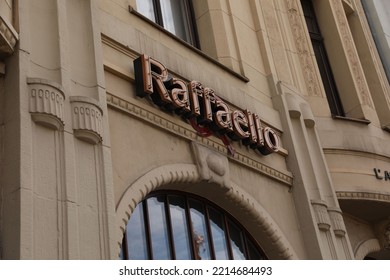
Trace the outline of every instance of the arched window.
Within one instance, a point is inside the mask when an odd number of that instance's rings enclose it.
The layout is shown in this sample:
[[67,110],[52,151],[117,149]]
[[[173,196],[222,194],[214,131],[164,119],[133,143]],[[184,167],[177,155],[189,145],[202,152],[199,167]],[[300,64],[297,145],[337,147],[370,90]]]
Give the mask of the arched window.
[[210,202],[202,198],[182,192],[155,192],[149,196],[136,207],[127,225],[122,244],[121,259],[132,259],[136,260],[151,259],[178,259],[182,260],[191,259],[236,259],[241,260],[250,259],[255,260],[268,258],[245,229],[232,217],[226,212]]

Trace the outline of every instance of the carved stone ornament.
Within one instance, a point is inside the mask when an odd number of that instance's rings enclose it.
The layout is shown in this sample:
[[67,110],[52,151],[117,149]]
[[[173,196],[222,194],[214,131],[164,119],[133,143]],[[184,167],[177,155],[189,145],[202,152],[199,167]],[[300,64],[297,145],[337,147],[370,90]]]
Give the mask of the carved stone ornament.
[[33,121],[41,125],[54,129],[59,130],[63,128],[64,124],[64,102],[65,96],[61,85],[44,79],[34,78],[27,78],[27,83],[29,86],[30,107],[30,111]]
[[229,165],[227,157],[208,148],[202,145],[193,142],[192,146],[195,156],[200,176],[203,180],[214,183],[216,183],[221,186],[228,186],[230,178],[229,177]]
[[324,201],[316,200],[312,200],[311,202],[317,219],[317,223],[320,230],[324,231],[328,231],[330,229],[331,225],[330,217],[329,216],[327,206],[325,202]]
[[103,130],[102,125],[102,115],[103,113],[97,102],[92,98],[77,96],[71,96],[70,100],[72,108],[72,120],[73,124],[74,134],[78,139],[94,144],[96,144],[102,141],[102,134]]
[[341,209],[335,208],[329,208],[328,211],[329,211],[329,215],[331,219],[333,227],[334,232],[336,236],[340,236],[341,237],[346,235],[346,230],[343,218]]
[[341,1],[337,0],[333,0],[331,1],[333,8],[334,6],[336,20],[339,27],[340,36],[342,39],[343,44],[348,61],[350,65],[352,74],[353,74],[356,85],[357,90],[362,104],[373,108],[373,103],[370,96],[368,87],[361,64],[353,39],[349,26],[347,18]]

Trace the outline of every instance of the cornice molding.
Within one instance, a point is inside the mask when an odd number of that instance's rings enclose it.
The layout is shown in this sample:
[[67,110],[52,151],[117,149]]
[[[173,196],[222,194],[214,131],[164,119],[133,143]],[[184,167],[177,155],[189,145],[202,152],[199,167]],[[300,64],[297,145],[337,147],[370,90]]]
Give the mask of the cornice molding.
[[390,163],[390,157],[385,156],[383,155],[370,152],[354,150],[349,150],[337,148],[324,148],[323,151],[325,155],[329,154],[342,155],[357,156],[365,158],[369,158],[379,160]]
[[[198,135],[190,126],[186,127],[161,116],[161,115],[154,113],[150,110],[115,96],[107,92],[107,105],[147,122],[164,130],[191,141],[197,142],[209,147],[216,151],[227,155],[227,150],[221,141],[213,137],[209,137],[205,138]],[[235,155],[228,158],[240,164],[250,168],[260,173],[285,184],[289,186],[292,186],[293,179],[292,174],[287,171],[286,172],[282,172],[242,153],[237,149]]]
[[390,195],[388,194],[375,193],[365,192],[347,192],[337,191],[336,194],[338,199],[359,200],[368,200],[385,202],[389,203],[390,201]]

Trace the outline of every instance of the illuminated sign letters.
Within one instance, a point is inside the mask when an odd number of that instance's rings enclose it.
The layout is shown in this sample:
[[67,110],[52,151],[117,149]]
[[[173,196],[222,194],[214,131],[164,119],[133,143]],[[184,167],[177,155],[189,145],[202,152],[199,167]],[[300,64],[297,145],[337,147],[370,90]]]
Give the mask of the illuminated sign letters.
[[134,60],[134,64],[137,96],[142,97],[150,96],[154,103],[165,110],[172,111],[219,136],[227,136],[232,140],[239,141],[264,155],[279,151],[279,140],[278,136],[274,130],[268,126],[262,127],[260,119],[258,115],[248,110],[231,110],[225,102],[217,96],[214,90],[205,86],[199,82],[193,80],[187,84],[184,80],[171,77],[167,69],[164,65],[152,58],[146,55],[142,55],[138,59]]

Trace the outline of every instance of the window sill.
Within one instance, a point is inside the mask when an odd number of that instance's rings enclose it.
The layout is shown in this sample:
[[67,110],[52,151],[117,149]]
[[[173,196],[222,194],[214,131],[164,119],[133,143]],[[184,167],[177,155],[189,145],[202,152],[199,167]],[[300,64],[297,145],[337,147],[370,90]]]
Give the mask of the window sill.
[[342,116],[332,115],[332,118],[338,120],[342,120],[355,122],[367,125],[371,123],[371,121],[366,119],[361,119],[346,117]]
[[132,6],[129,6],[129,12],[134,15],[151,25],[158,29],[160,31],[173,39],[192,51],[196,52],[196,53],[219,67],[224,70],[228,72],[237,78],[238,78],[246,83],[250,81],[247,77],[229,68],[215,59],[211,57],[192,45],[181,39],[176,36],[162,27],[143,15],[135,10]]

